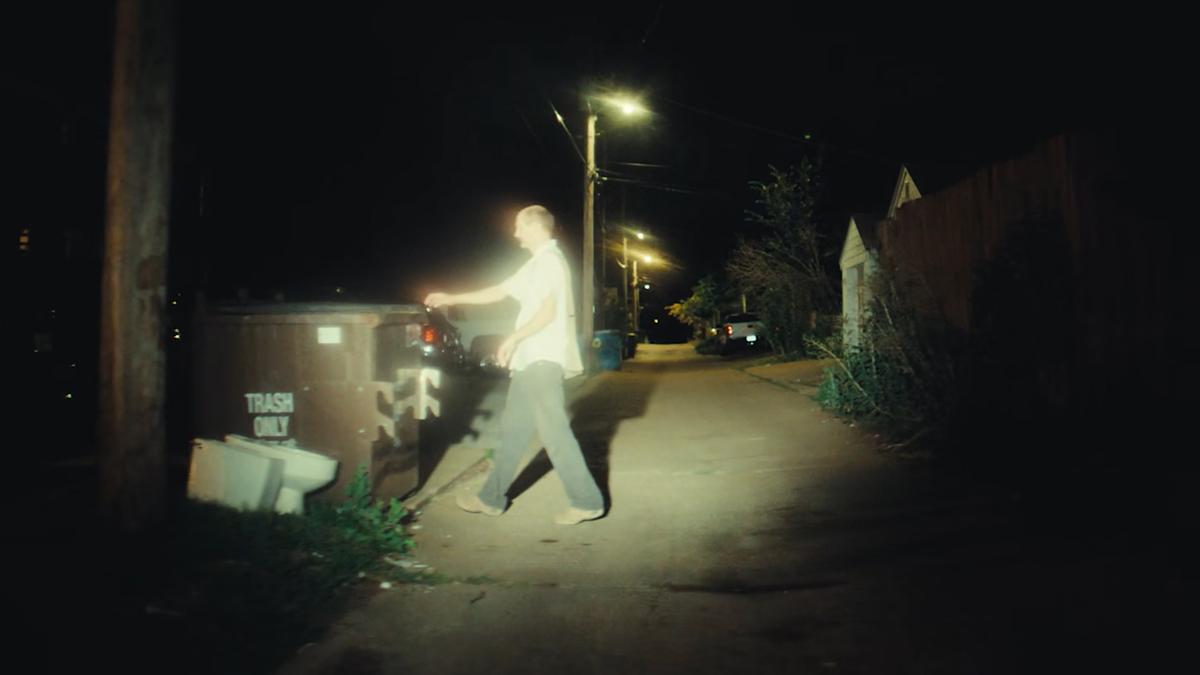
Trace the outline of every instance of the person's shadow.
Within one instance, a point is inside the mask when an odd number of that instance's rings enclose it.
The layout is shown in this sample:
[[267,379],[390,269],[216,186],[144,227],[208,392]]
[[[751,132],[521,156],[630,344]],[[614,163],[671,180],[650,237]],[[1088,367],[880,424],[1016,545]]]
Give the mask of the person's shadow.
[[[572,417],[571,427],[579,442],[586,462],[604,497],[606,506],[611,506],[611,495],[609,483],[611,442],[622,420],[642,417],[657,380],[656,375],[645,373],[616,373],[610,378],[571,403],[568,407]],[[539,449],[536,454],[520,472],[506,494],[511,501],[518,497],[554,468],[544,449]]]
[[446,374],[443,378],[441,388],[434,391],[441,404],[440,415],[420,423],[419,480],[417,490],[423,488],[444,457],[449,447],[468,438],[478,438],[479,432],[472,427],[479,418],[488,419],[492,414],[480,409],[481,403],[487,394],[496,384],[498,378],[493,375],[476,372]]

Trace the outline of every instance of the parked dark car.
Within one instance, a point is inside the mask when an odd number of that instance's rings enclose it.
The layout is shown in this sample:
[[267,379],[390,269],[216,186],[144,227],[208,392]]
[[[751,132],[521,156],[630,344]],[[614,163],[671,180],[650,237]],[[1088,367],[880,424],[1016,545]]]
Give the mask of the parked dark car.
[[478,335],[472,342],[469,351],[471,365],[484,375],[507,375],[508,369],[497,361],[496,354],[500,345],[506,336],[497,334]]
[[462,344],[458,329],[450,323],[441,309],[426,309],[427,320],[421,327],[419,338],[419,346],[425,363],[448,372],[463,370],[468,366],[467,353]]
[[514,300],[507,299],[501,302],[485,305],[457,305],[447,308],[447,318],[458,328],[467,353],[468,367],[484,375],[507,375],[508,370],[496,362],[495,356],[501,342],[513,331],[519,307]]

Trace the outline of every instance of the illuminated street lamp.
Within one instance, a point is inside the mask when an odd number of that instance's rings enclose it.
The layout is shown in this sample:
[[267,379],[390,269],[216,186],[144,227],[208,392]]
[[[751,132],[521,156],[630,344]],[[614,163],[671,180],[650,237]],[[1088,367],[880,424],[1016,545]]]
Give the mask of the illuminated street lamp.
[[[622,257],[618,264],[622,271],[622,299],[623,305],[628,311],[629,305],[629,288],[631,283],[636,284],[636,273],[632,283],[627,277],[627,271],[629,263],[628,256],[628,235],[631,231],[639,240],[645,240],[646,236],[645,233],[639,230],[632,230],[628,227],[622,225]],[[636,266],[636,259],[634,263]]]

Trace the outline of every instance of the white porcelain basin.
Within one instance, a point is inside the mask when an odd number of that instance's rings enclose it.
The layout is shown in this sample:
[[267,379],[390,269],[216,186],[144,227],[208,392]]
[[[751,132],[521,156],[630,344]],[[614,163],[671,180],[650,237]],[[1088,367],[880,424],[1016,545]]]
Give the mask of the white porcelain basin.
[[252,455],[283,462],[282,481],[274,510],[283,513],[303,513],[304,495],[320,488],[333,481],[337,472],[338,460],[323,454],[298,448],[275,445],[259,442],[243,436],[233,434],[225,436],[225,444]]
[[250,453],[222,442],[210,439],[195,439],[193,443],[188,479],[187,494],[193,499],[216,502],[233,508],[254,510],[274,508],[280,493],[285,465],[283,461],[262,454]]

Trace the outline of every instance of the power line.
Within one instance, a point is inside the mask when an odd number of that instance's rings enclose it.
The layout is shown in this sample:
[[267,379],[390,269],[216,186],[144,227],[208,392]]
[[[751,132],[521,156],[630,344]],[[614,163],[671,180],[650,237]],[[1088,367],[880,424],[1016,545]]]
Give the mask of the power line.
[[638,162],[610,162],[608,164],[641,168],[656,168],[669,169],[673,167],[668,165],[648,163]]
[[526,117],[519,107],[513,106],[515,107],[520,118],[527,130],[533,138],[539,150],[544,154],[546,154],[546,149],[542,144],[539,138]]
[[581,162],[586,165],[587,162],[583,154],[576,143],[573,135],[567,126],[563,117],[555,107],[552,101],[547,98],[547,102],[550,106],[558,122],[568,137]]
[[[726,123],[795,142],[811,145],[820,149],[831,150],[852,154],[890,165],[900,165],[900,160],[881,156],[812,139],[811,134],[806,134],[803,138],[789,133],[738,120],[728,116],[670,99],[661,98],[666,102],[693,112],[711,117]],[[625,177],[610,170],[602,170],[604,180],[633,185],[655,190],[694,195],[704,195],[713,193]],[[550,106],[559,124],[567,135],[572,147],[582,163],[586,165],[586,161],[573,135],[567,126],[564,118],[548,97],[547,102]],[[616,163],[630,166],[662,168],[672,168],[668,166],[643,163]]]
[[671,104],[699,114],[708,116],[726,123],[752,130],[761,133],[782,138],[793,142],[810,145],[822,149],[834,150],[860,156],[869,159],[890,164],[899,165],[900,160],[837,145],[812,139],[811,134],[806,134],[802,138],[789,133],[738,120],[722,114],[700,108],[664,97],[659,99]]
[[665,3],[660,2],[654,16],[646,30],[640,42],[640,47],[644,49],[651,35],[657,26],[662,13],[663,7]]
[[634,185],[662,191],[696,195],[715,195],[720,193],[705,192],[658,183],[635,179],[619,177],[609,173],[601,177],[604,182],[611,181],[617,183],[621,183]]
[[818,145],[807,133],[805,137],[798,137],[788,133],[737,120],[722,114],[702,109],[671,99],[661,99],[672,104],[700,114],[709,116],[727,123],[787,139],[795,142]]

